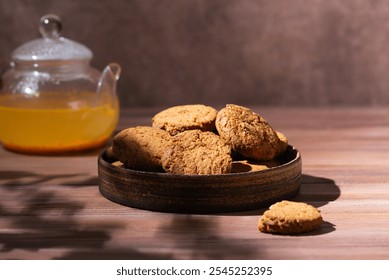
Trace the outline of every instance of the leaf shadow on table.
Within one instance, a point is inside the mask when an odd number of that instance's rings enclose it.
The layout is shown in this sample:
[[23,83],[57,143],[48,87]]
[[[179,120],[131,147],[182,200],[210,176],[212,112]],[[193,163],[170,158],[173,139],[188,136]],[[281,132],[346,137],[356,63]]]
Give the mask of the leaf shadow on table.
[[[217,225],[212,218],[200,215],[182,214],[169,214],[169,218],[157,228],[152,242],[153,248],[148,244],[137,244],[135,240],[132,241],[134,245],[122,244],[121,248],[102,248],[97,250],[93,248],[88,249],[74,250],[60,257],[59,259],[116,259],[139,260],[153,260],[200,259],[255,259],[259,257],[258,248],[253,248],[246,240],[239,238],[226,238],[219,235]],[[141,249],[136,249],[143,247],[143,253]]]
[[6,187],[11,187],[39,185],[50,184],[52,180],[67,180],[68,178],[72,180],[76,177],[88,177],[83,180],[73,184],[70,182],[63,185],[83,186],[88,185],[97,184],[98,180],[97,176],[88,176],[88,174],[79,173],[69,174],[40,174],[32,172],[20,171],[0,171],[0,178],[3,182],[0,185]]
[[[113,221],[90,221],[86,224],[78,219],[78,215],[85,209],[86,205],[81,201],[71,200],[61,193],[61,188],[98,187],[89,185],[98,181],[93,177],[88,178],[75,184],[70,181],[52,188],[46,188],[45,183],[57,177],[53,175],[45,175],[28,172],[12,172],[2,171],[1,177],[6,183],[2,184],[2,194],[7,196],[0,198],[0,219],[5,225],[9,225],[8,230],[4,229],[0,232],[0,259],[27,259],[36,252],[41,259],[163,259],[171,259],[170,254],[147,253],[140,252],[135,248],[128,247],[107,249],[105,244],[111,240],[113,232],[128,225]],[[81,174],[71,174],[60,177],[64,180]],[[29,181],[29,183],[24,184],[21,179]],[[13,203],[12,200],[18,200],[18,203]],[[30,185],[32,181],[38,185]],[[45,250],[49,253],[41,253]]]
[[[92,247],[99,248],[110,238],[108,233],[100,227],[84,227],[78,224],[74,218],[84,207],[83,203],[65,200],[62,196],[60,198],[54,191],[22,186],[12,188],[12,198],[23,200],[23,207],[18,207],[14,209],[3,202],[0,205],[0,218],[10,225],[12,231],[5,231],[0,233],[0,256],[4,255],[15,250],[24,250],[28,252],[35,252],[46,249],[61,248],[69,249],[74,248]],[[23,254],[19,258],[24,259]]]
[[[170,242],[167,246],[174,248],[176,254],[176,258],[189,259],[214,259],[218,260],[233,259],[256,259],[261,258],[260,239],[255,242],[258,246],[253,246],[253,243],[244,238],[225,235],[221,233],[220,222],[216,216],[185,214],[175,214],[170,222],[163,225],[158,229],[156,238]],[[234,230],[239,231],[239,226],[236,226]],[[258,233],[254,230],[254,236]]]
[[[257,257],[259,252],[242,239],[222,237],[218,231],[217,216],[181,214],[161,214],[164,221],[156,230],[153,243],[155,247],[151,247],[147,244],[138,245],[137,240],[123,239],[121,245],[112,247],[105,245],[113,238],[114,232],[131,226],[130,220],[126,223],[113,221],[107,222],[92,221],[85,224],[76,218],[86,206],[81,202],[66,200],[63,196],[50,189],[21,186],[17,187],[12,186],[5,189],[13,194],[8,196],[12,198],[23,198],[23,206],[16,209],[0,200],[0,219],[9,225],[11,230],[0,232],[0,259],[26,259],[36,252],[40,259],[69,259],[73,260],[92,259],[112,260],[116,259],[139,260],[170,259],[224,259],[232,254],[237,258],[250,259]],[[159,244],[159,240],[165,241]]]

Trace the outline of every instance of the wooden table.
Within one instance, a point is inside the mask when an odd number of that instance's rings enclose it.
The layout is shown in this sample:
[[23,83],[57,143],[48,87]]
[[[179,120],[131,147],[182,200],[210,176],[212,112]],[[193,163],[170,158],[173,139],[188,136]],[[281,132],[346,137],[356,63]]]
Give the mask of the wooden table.
[[[116,204],[101,196],[98,189],[97,162],[98,152],[68,156],[34,156],[12,153],[0,148],[0,259],[7,259],[389,259],[389,108],[252,108],[267,119],[274,127],[288,136],[290,143],[301,152],[303,160],[303,174],[300,194],[294,200],[307,202],[319,208],[325,221],[320,229],[312,233],[295,236],[283,236],[260,233],[257,229],[258,220],[265,209],[249,212],[209,215],[170,214],[134,209]],[[149,125],[151,116],[160,109],[124,109],[118,129],[136,125]]]

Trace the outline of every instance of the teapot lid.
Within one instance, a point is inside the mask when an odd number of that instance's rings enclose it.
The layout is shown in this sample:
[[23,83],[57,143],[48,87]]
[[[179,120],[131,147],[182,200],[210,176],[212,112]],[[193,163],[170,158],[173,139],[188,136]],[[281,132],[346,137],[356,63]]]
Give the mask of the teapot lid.
[[61,37],[60,33],[62,26],[60,18],[56,15],[49,14],[44,16],[40,19],[40,26],[39,28],[42,38],[30,41],[16,48],[11,55],[11,59],[21,61],[49,61],[58,60],[62,61],[69,60],[89,60],[93,57],[92,51],[85,46],[74,41]]

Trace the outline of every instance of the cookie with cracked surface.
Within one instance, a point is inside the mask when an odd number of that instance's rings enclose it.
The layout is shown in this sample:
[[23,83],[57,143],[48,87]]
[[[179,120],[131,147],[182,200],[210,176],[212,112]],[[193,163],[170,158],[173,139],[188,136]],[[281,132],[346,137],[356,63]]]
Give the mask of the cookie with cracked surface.
[[280,142],[276,132],[265,119],[258,114],[245,107],[232,104],[227,104],[226,107],[220,110],[217,115],[215,125],[220,136],[237,152],[248,158],[259,160],[270,160],[274,158],[278,155]]
[[295,202],[284,200],[285,201],[278,202],[274,204],[266,211],[260,219],[258,225],[258,229],[262,232],[280,234],[297,234],[311,231],[319,228],[323,220],[320,211],[313,206],[302,202]]
[[163,171],[162,166],[161,158],[172,137],[168,132],[160,129],[146,126],[138,126],[125,129],[118,133],[113,139],[112,151],[115,157],[119,160],[127,167],[131,169],[146,171]]
[[225,174],[230,172],[232,164],[232,159],[230,155],[231,148],[217,135],[212,132],[204,132],[200,130],[188,130],[174,136],[169,146],[166,150],[162,158],[162,164],[165,171],[174,174],[189,174],[193,175],[218,174]]
[[152,119],[152,126],[168,131],[171,135],[175,135],[179,133],[187,130],[191,130],[198,129],[202,131],[215,131],[215,121],[217,113],[217,110],[211,107],[200,104],[194,104],[192,105],[187,105],[175,106],[162,111],[156,114]]

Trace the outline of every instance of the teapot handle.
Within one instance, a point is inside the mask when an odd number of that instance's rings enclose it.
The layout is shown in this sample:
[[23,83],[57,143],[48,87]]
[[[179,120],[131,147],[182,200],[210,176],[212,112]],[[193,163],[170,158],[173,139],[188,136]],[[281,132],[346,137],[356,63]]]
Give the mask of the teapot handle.
[[117,81],[118,81],[120,77],[121,69],[120,65],[116,63],[111,63],[105,67],[100,77],[97,88],[96,95],[97,100],[102,96],[105,94],[109,93],[111,98],[111,103],[113,107],[117,107],[118,105],[116,90],[117,86]]

